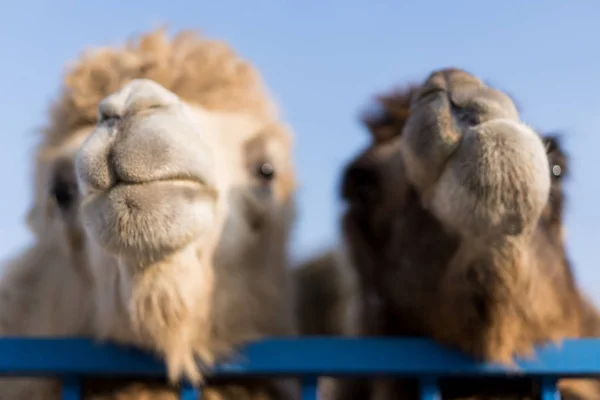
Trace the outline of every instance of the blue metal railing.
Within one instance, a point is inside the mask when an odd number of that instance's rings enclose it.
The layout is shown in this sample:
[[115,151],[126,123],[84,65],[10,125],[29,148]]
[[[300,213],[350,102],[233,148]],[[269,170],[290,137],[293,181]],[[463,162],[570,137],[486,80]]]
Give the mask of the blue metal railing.
[[[304,338],[300,339],[272,339],[250,344],[242,349],[235,357],[211,370],[211,375],[242,376],[297,376],[303,380],[303,399],[314,399],[316,395],[316,382],[318,376],[377,376],[381,375],[419,378],[421,383],[421,399],[426,400],[440,400],[437,384],[438,378],[529,376],[540,379],[542,386],[542,400],[557,400],[556,380],[561,377],[581,377],[600,376],[600,339],[587,339],[567,340],[560,344],[540,347],[533,358],[517,360],[517,368],[508,368],[498,365],[477,363],[457,351],[443,347],[425,339],[347,338]],[[136,349],[82,339],[59,338],[43,339],[21,338],[1,338],[0,343],[0,375],[21,376],[55,376],[63,379],[63,400],[79,400],[80,376],[102,376],[165,377],[165,368],[162,362],[150,354]],[[194,388],[184,385],[181,390],[181,399],[199,398]]]

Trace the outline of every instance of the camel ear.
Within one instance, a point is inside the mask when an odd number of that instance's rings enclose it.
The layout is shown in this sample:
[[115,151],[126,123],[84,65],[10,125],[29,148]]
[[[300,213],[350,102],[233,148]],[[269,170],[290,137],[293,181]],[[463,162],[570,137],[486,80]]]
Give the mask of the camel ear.
[[418,88],[414,86],[410,87],[392,92],[392,93],[378,96],[370,109],[364,113],[361,119],[366,126],[375,142],[384,142],[400,135],[409,114],[411,98]]

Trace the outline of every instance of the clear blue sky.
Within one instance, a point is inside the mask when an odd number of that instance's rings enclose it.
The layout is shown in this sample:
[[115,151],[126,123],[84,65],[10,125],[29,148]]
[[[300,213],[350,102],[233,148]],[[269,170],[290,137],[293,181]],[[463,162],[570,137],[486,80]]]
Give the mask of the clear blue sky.
[[293,245],[294,256],[304,257],[337,241],[337,222],[340,211],[337,195],[340,168],[367,140],[356,116],[374,93],[413,79],[422,79],[431,69],[447,66],[463,67],[513,95],[522,107],[524,119],[538,129],[563,131],[573,160],[568,209],[568,243],[579,281],[600,305],[600,273],[594,252],[600,249],[600,235],[594,232],[600,227],[600,181],[597,170],[600,154],[600,4],[597,0],[563,1],[393,1],[274,1],[169,1],[139,0],[69,1],[21,0],[0,5],[0,107],[3,127],[0,137],[0,172],[3,185],[2,210],[0,214],[0,256],[5,257],[26,245],[31,239],[23,221],[31,196],[31,153],[36,129],[44,120],[47,103],[57,92],[65,62],[77,57],[81,50],[92,45],[119,44],[131,36],[167,23],[171,33],[184,28],[199,29],[211,36],[225,39],[258,66],[297,134],[295,155],[302,185],[299,195],[300,212]]

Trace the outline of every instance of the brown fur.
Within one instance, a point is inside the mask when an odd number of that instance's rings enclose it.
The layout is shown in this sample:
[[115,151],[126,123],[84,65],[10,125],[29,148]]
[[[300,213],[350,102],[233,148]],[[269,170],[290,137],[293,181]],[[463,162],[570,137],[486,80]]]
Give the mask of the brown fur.
[[356,290],[355,287],[356,283],[352,270],[348,268],[347,262],[343,258],[343,252],[336,249],[322,253],[305,261],[294,269],[293,276],[296,292],[296,313],[299,317],[299,332],[303,335],[342,335],[346,330],[344,324],[346,323],[349,303]]
[[[550,177],[550,169],[542,169],[542,146],[519,120],[516,109],[508,97],[483,85],[471,75],[459,70],[443,70],[432,74],[423,86],[395,92],[379,98],[379,111],[366,116],[365,123],[373,136],[372,144],[350,163],[344,173],[342,193],[349,206],[342,223],[351,256],[359,277],[359,315],[353,328],[361,335],[424,336],[461,349],[481,360],[510,363],[514,355],[529,356],[535,344],[584,335],[598,325],[591,303],[585,310],[566,258],[562,234],[563,189],[560,178]],[[376,382],[370,390],[364,381],[339,384],[337,398],[367,398],[369,391],[374,398],[415,398],[416,394],[408,383]],[[483,382],[442,382],[446,398],[492,393],[510,395],[537,390],[524,380],[514,384]],[[600,392],[592,381],[563,382],[563,390],[591,400],[600,397]],[[550,166],[560,164],[566,173],[566,158],[554,137],[546,139]],[[501,139],[516,149],[495,147],[493,140]],[[503,207],[509,202],[508,210],[516,210],[517,214],[507,214]],[[524,158],[519,151],[529,151],[532,158]],[[491,154],[486,146],[501,150]]]
[[[163,32],[159,31],[144,36],[122,48],[104,48],[83,55],[66,75],[60,96],[51,108],[49,125],[44,128],[36,158],[35,200],[27,219],[38,240],[33,247],[9,263],[0,284],[0,297],[4,298],[0,312],[0,332],[4,334],[66,336],[87,336],[149,347],[160,352],[166,350],[150,343],[147,335],[164,338],[172,334],[161,329],[160,318],[167,318],[178,323],[167,325],[175,331],[167,345],[183,342],[177,330],[182,319],[208,311],[210,323],[196,324],[210,331],[203,339],[201,355],[209,361],[249,339],[272,335],[283,336],[296,333],[286,269],[286,243],[293,215],[295,180],[290,154],[291,138],[257,72],[250,64],[239,58],[226,43],[198,37],[188,31],[168,40]],[[222,139],[232,152],[239,150],[239,186],[227,192],[245,220],[226,218],[224,228],[248,236],[234,237],[240,252],[218,238],[194,252],[188,252],[194,262],[207,260],[211,268],[198,282],[212,284],[192,314],[186,302],[200,295],[193,287],[197,275],[187,280],[194,263],[178,263],[187,255],[145,252],[159,258],[160,267],[144,264],[145,269],[125,275],[123,271],[132,265],[117,265],[132,256],[137,269],[146,261],[124,251],[118,260],[83,227],[82,218],[89,202],[78,185],[86,165],[75,166],[75,157],[97,122],[99,102],[140,77],[153,80],[179,97],[192,110],[200,109],[225,127]],[[132,384],[103,379],[87,381],[85,391],[88,398],[176,398],[176,390],[163,382]],[[293,398],[293,387],[264,382],[227,385],[208,379],[204,395],[210,399],[234,399]],[[54,397],[58,388],[54,381],[5,379],[0,382],[0,399]],[[158,236],[171,240],[173,236],[159,224],[151,224],[141,233],[135,229],[124,237],[113,234],[107,236],[121,247],[124,242],[135,244],[132,248],[147,249]],[[155,99],[159,104],[146,104],[143,93],[134,91],[133,107],[143,107],[139,120],[143,123],[148,114],[159,115],[169,105],[163,102],[164,89]],[[131,216],[135,222],[146,208],[154,212],[167,201],[156,193],[149,192]],[[144,141],[145,134],[136,146],[127,145],[120,161],[127,161],[131,150],[151,153],[155,144]],[[276,173],[272,181],[259,178],[257,169],[264,162],[274,164]],[[127,305],[119,304],[122,285],[133,280],[132,301]],[[146,177],[154,159],[145,157],[132,164]],[[170,131],[164,146],[173,146],[180,133]],[[118,117],[122,121],[137,121],[137,115],[128,112]],[[135,134],[131,124],[124,123],[119,129],[128,130],[129,137]],[[170,114],[163,119],[167,130],[173,118]],[[100,138],[102,125],[92,135]]]

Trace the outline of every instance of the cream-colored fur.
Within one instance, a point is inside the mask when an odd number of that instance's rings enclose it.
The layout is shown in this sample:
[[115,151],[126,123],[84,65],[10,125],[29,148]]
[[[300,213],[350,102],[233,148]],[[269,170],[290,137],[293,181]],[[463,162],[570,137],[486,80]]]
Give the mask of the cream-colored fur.
[[[254,69],[223,44],[184,33],[170,41],[158,31],[120,49],[105,48],[84,55],[67,75],[61,97],[55,102],[36,157],[35,202],[27,220],[38,238],[34,246],[9,264],[0,284],[0,333],[18,335],[86,336],[144,347],[165,356],[171,382],[185,377],[198,384],[203,376],[194,357],[209,365],[250,339],[296,334],[287,271],[287,238],[294,216],[294,181],[290,134]],[[0,399],[33,398],[29,379],[23,386],[7,378],[0,386]],[[70,197],[64,194],[65,182],[79,189]]]

